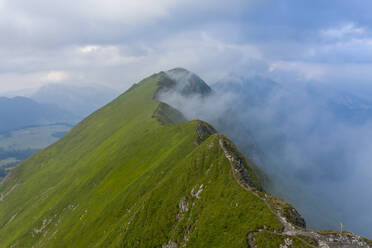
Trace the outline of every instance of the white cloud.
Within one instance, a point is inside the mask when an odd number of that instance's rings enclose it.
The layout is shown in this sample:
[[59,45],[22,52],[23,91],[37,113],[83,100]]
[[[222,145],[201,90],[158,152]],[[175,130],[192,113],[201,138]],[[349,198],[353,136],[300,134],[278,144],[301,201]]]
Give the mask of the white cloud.
[[[167,16],[170,8],[177,3],[176,1],[168,0],[157,0],[159,1],[145,0],[128,1],[118,0],[108,0],[104,1],[96,0],[83,0],[78,2],[71,0],[65,0],[63,1],[57,1],[59,6],[64,10],[66,14],[73,16],[86,18],[90,20],[97,20],[114,22],[118,21],[127,24],[137,24],[158,18],[163,18]],[[66,7],[67,6],[74,6],[74,8]],[[50,4],[55,4],[54,1]]]
[[87,53],[96,52],[99,48],[100,50],[101,46],[91,45],[86,45],[88,46],[83,46],[78,49],[83,53]]
[[96,0],[83,0],[79,1],[67,0],[46,1],[42,0],[27,1],[21,0],[4,0],[3,4],[8,10],[24,16],[28,16],[35,19],[53,19],[60,18],[63,16],[67,18],[66,23],[71,19],[77,19],[75,18],[102,21],[120,21],[124,23],[131,23],[140,22],[166,16],[170,7],[176,4],[176,1],[166,0],[159,0],[155,2],[150,0],[122,1],[124,0],[108,0],[104,1]]
[[354,23],[348,23],[338,27],[334,27],[327,29],[321,31],[321,34],[326,37],[335,38],[342,38],[346,36],[360,35],[364,33],[366,33],[365,32],[364,28],[356,26]]
[[326,75],[326,69],[324,65],[320,64],[312,63],[307,63],[298,61],[292,62],[294,61],[278,61],[271,64],[270,64],[269,68],[269,72],[273,74],[279,73],[282,77],[283,74],[289,74],[289,76],[294,76],[298,80],[323,80],[325,75]]
[[65,80],[68,79],[68,73],[67,73],[63,71],[50,71],[46,73],[41,75],[40,80],[42,82],[60,82]]
[[4,93],[12,91],[16,91],[24,89],[29,89],[42,86],[44,84],[39,80],[46,74],[40,73],[14,73],[8,72],[10,73],[0,73],[0,93]]
[[367,58],[371,58],[372,52],[372,38],[350,38],[352,39],[338,41],[333,43],[327,44],[318,48],[318,52],[326,54],[324,53],[339,55],[337,56],[344,55],[349,55],[349,57],[356,59],[356,60],[367,57]]
[[[209,0],[204,1],[192,0],[160,0],[155,2],[150,0],[127,1],[123,0],[84,0],[80,1],[64,0],[49,1],[41,0],[28,1],[22,0],[0,0],[0,32],[8,38],[0,40],[0,83],[13,82],[12,88],[37,87],[44,82],[62,82],[67,81],[77,83],[100,83],[123,89],[145,76],[156,71],[179,66],[183,66],[216,78],[227,68],[233,69],[254,57],[258,57],[257,50],[249,44],[237,44],[221,40],[229,36],[221,30],[222,37],[210,35],[214,32],[207,24],[211,18],[220,20],[221,15],[231,15],[243,12],[250,3],[257,0],[235,0],[228,2]],[[194,17],[199,21],[188,28]]]
[[[352,22],[322,30],[321,35],[327,42],[320,44],[305,44],[295,41],[281,43],[276,40],[253,41],[246,38],[244,19],[238,20],[234,18],[247,11],[254,0],[236,0],[229,2],[208,0],[204,1],[190,0],[160,0],[156,2],[148,0],[129,1],[111,0],[106,1],[90,0],[75,1],[69,0],[46,1],[42,0],[27,1],[23,0],[0,0],[0,31],[8,39],[0,39],[0,80],[14,78],[12,87],[35,87],[46,81],[82,83],[100,83],[123,90],[131,84],[152,73],[177,66],[181,66],[194,71],[211,83],[229,73],[245,74],[266,73],[271,76],[288,80],[330,80],[334,78],[348,78],[346,73],[355,76],[359,64],[349,70],[338,71],[326,60],[330,58],[347,60],[353,59],[368,59],[372,53],[371,39],[367,37],[367,29]],[[363,67],[361,75],[369,75]],[[16,83],[20,78],[24,78],[24,83]],[[36,80],[29,75],[38,75]],[[244,40],[239,40],[239,36],[244,36]]]
[[125,25],[134,25],[135,27],[161,19],[169,18],[173,14],[179,12],[188,11],[191,17],[196,12],[210,12],[232,10],[240,10],[247,5],[258,0],[233,0],[228,3],[222,1],[206,0],[202,1],[194,0],[159,0],[155,1],[151,0],[107,0],[103,1],[99,0],[82,0],[78,1],[72,0],[57,0],[53,1],[37,0],[30,1],[20,0],[2,0],[4,8],[9,12],[16,13],[18,17],[26,17],[35,20],[51,21],[53,22],[57,21],[63,25],[63,21],[67,24],[73,21],[79,20],[83,23],[87,22],[91,25],[97,25],[101,23],[113,23]]
[[111,45],[109,46],[91,45],[80,47],[77,49],[81,53],[74,55],[80,60],[81,64],[89,65],[95,62],[99,62],[101,66],[110,66],[123,65],[134,62],[139,59],[139,57],[133,56],[126,54],[125,50],[125,46],[115,46]]

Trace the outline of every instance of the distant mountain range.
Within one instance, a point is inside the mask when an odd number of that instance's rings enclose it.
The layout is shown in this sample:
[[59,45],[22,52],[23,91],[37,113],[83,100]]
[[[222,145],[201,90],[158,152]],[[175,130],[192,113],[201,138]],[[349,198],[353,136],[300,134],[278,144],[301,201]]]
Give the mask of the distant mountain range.
[[[102,87],[80,87],[68,85],[59,85],[51,84],[32,92],[28,90],[8,93],[8,95],[21,94],[29,94],[29,97],[22,96],[10,97],[0,97],[0,179],[5,176],[11,168],[27,158],[37,151],[51,144],[60,138],[74,125],[80,121],[85,117],[115,98],[116,94],[115,91]],[[12,144],[18,144],[9,146],[9,142]],[[64,131],[58,132],[61,128]]]
[[21,96],[11,97],[0,97],[0,114],[1,118],[0,127],[0,132],[8,131],[30,126],[39,125],[46,125],[54,123],[64,123],[75,124],[91,113],[110,101],[116,97],[117,93],[113,90],[102,87],[81,87],[66,85],[51,84],[41,88],[28,97]]
[[119,95],[119,93],[112,89],[100,86],[79,86],[60,84],[50,84],[41,88],[34,93],[30,97],[36,101],[45,104],[52,104],[56,105],[62,109],[77,116],[81,119],[85,117],[109,102]]
[[4,132],[21,128],[28,126],[49,124],[61,122],[67,122],[71,123],[79,120],[78,116],[61,108],[54,104],[50,104],[40,103],[33,100],[29,98],[23,97],[13,97],[15,98],[0,97],[0,132]]
[[362,97],[355,93],[351,92],[346,88],[344,89],[338,85],[324,85],[317,83],[306,83],[302,84],[286,83],[279,83],[267,78],[259,77],[242,77],[234,75],[228,76],[214,84],[212,88],[218,92],[234,94],[239,96],[237,100],[237,107],[243,105],[251,107],[258,106],[269,106],[270,104],[279,103],[283,108],[283,114],[286,110],[299,108],[306,104],[311,105],[322,105],[323,110],[325,110],[335,118],[341,121],[356,124],[360,124],[372,119],[372,98]]

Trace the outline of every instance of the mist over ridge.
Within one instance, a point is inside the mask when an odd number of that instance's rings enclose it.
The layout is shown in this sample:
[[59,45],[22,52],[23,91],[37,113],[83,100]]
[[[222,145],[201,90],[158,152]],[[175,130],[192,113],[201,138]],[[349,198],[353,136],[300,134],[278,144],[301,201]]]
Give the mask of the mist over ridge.
[[162,95],[161,100],[177,108],[189,119],[201,119],[209,122],[216,127],[218,131],[225,133],[233,139],[246,154],[255,160],[258,165],[268,174],[272,182],[267,190],[292,202],[304,216],[310,227],[324,229],[337,229],[338,223],[342,221],[349,230],[371,236],[372,224],[372,215],[370,208],[372,201],[370,189],[372,185],[371,171],[372,151],[372,99],[358,96],[358,87],[354,92],[336,85],[323,86],[312,82],[300,84],[279,83],[260,76],[245,77],[231,75],[211,85],[214,93],[204,97],[187,97],[176,92],[169,92]]

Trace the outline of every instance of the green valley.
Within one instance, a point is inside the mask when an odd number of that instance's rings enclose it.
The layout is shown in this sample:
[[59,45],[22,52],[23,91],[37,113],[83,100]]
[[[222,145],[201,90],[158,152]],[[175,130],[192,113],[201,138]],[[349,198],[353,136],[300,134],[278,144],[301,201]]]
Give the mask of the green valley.
[[11,131],[4,132],[0,134],[0,179],[7,174],[8,171],[14,166],[20,162],[26,159],[34,153],[46,147],[55,142],[60,138],[66,134],[71,128],[71,126],[67,124],[50,124],[52,125],[37,126],[27,127]]

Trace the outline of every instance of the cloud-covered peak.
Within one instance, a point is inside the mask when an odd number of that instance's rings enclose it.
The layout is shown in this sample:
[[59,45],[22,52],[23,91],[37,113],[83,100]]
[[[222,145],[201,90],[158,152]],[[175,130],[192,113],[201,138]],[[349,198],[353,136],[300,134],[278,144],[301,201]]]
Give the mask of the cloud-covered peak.
[[194,93],[200,94],[202,97],[211,93],[211,88],[197,75],[183,68],[179,67],[167,71],[166,74],[172,79],[176,82],[176,89],[180,94],[185,95],[196,94]]

